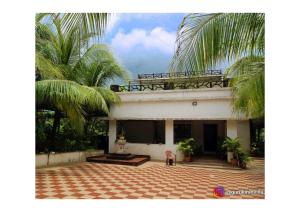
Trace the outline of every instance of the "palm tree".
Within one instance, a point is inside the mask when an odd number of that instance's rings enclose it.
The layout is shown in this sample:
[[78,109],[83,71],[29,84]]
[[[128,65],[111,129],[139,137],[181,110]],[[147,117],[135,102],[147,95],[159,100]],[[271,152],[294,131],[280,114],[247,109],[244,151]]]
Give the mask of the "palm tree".
[[237,113],[242,112],[251,117],[262,117],[264,114],[264,33],[265,27],[264,14],[258,13],[219,13],[217,14],[189,14],[183,20],[178,30],[176,43],[177,49],[170,66],[170,71],[198,72],[202,73],[208,69],[214,68],[217,65],[225,61],[233,61],[233,63],[225,72],[228,77],[233,78],[230,83],[233,88],[234,98],[233,104],[234,109]]
[[58,17],[52,19],[53,23],[44,24],[37,21],[36,28],[36,102],[37,109],[47,109],[55,111],[52,135],[54,138],[60,124],[60,119],[64,112],[75,128],[82,133],[85,117],[88,112],[100,110],[107,114],[109,108],[109,104],[118,103],[119,97],[113,92],[105,88],[107,82],[117,77],[123,79],[127,79],[127,72],[117,63],[108,47],[102,44],[95,44],[88,48],[86,44],[95,33],[89,33],[84,36],[77,32],[81,30],[76,26],[72,28],[67,32],[62,30],[62,23]]

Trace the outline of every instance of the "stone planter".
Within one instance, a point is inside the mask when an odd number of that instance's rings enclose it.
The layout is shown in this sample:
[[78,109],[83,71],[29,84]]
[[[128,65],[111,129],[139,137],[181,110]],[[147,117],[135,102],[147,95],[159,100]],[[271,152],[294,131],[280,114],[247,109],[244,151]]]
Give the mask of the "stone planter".
[[119,154],[125,153],[125,147],[126,141],[124,137],[125,136],[120,136],[120,137],[116,142],[118,146],[118,147],[117,153],[121,153]]

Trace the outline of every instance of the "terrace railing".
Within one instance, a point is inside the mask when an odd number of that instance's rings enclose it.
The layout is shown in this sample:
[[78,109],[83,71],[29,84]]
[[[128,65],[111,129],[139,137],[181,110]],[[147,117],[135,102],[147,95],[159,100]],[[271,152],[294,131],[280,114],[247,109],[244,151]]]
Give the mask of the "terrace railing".
[[144,91],[164,90],[185,89],[211,88],[216,87],[228,87],[229,79],[224,77],[221,72],[217,72],[218,74],[194,75],[195,76],[189,75],[189,77],[183,77],[177,76],[173,78],[164,76],[170,76],[169,73],[165,73],[152,76],[147,75],[139,76],[140,77],[149,77],[147,78],[141,78],[129,82],[128,85],[111,85],[111,90],[118,92]]
[[194,72],[176,72],[162,73],[144,74],[138,74],[138,79],[153,79],[166,78],[170,78],[187,77],[205,76],[214,75],[222,75],[222,71],[220,70],[209,70],[204,73],[198,74],[200,73]]

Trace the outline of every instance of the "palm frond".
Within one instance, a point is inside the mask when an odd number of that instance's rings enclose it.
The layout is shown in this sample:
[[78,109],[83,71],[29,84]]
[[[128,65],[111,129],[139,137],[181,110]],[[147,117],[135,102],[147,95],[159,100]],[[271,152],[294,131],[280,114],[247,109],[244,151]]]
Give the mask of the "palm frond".
[[95,44],[90,47],[80,59],[76,65],[74,71],[76,71],[78,76],[77,81],[83,84],[90,86],[105,86],[108,81],[117,78],[127,81],[129,78],[128,72],[119,64],[108,47],[103,44]]
[[264,65],[265,63],[264,56],[258,56],[250,55],[252,56],[243,57],[238,60],[233,64],[225,70],[225,77],[231,78],[234,77],[238,77],[250,75],[255,75],[256,73],[264,71]]
[[64,80],[44,80],[36,82],[36,107],[46,109],[63,111],[66,113],[72,124],[77,130],[81,132],[83,128],[84,122],[84,112],[82,109],[82,105],[85,101],[85,96],[81,93],[82,87],[77,83],[72,81]]
[[106,102],[104,98],[102,95],[100,95],[102,94],[92,87],[85,86],[81,86],[81,91],[84,96],[84,98],[82,104],[88,108],[88,110],[95,111],[97,111],[101,110],[106,113],[108,113],[109,110]]
[[108,21],[109,15],[110,14],[104,13],[65,13],[60,15],[62,15],[62,26],[63,30],[67,33],[71,31],[74,27],[80,28],[83,35],[84,34],[94,33],[100,36],[102,36],[105,30]]
[[264,117],[264,57],[249,56],[249,57],[242,58],[239,60],[226,70],[226,73],[232,77],[230,84],[232,86],[233,90],[234,97],[233,104],[234,111],[238,114],[241,112],[252,118]]
[[36,52],[35,65],[36,63],[36,74],[40,76],[40,80],[45,79],[64,79],[64,75],[62,74],[60,69],[54,64],[49,60],[47,59],[42,55],[38,52]]
[[104,98],[108,105],[117,104],[119,104],[121,101],[120,97],[114,92],[112,90],[100,87],[94,87],[94,89],[98,91],[102,96]]
[[264,14],[258,13],[219,13],[217,14],[190,14],[185,17],[178,30],[176,43],[177,45],[177,49],[170,66],[170,71],[184,71],[203,72],[217,65],[225,60],[234,60],[243,56],[244,55],[264,55]]

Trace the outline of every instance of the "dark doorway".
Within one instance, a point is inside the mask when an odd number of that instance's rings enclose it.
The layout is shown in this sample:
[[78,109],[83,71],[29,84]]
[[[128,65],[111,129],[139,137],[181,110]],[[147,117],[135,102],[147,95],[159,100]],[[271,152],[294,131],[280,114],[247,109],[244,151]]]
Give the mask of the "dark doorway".
[[204,151],[209,152],[215,152],[217,151],[217,147],[218,129],[218,125],[216,124],[204,124]]

